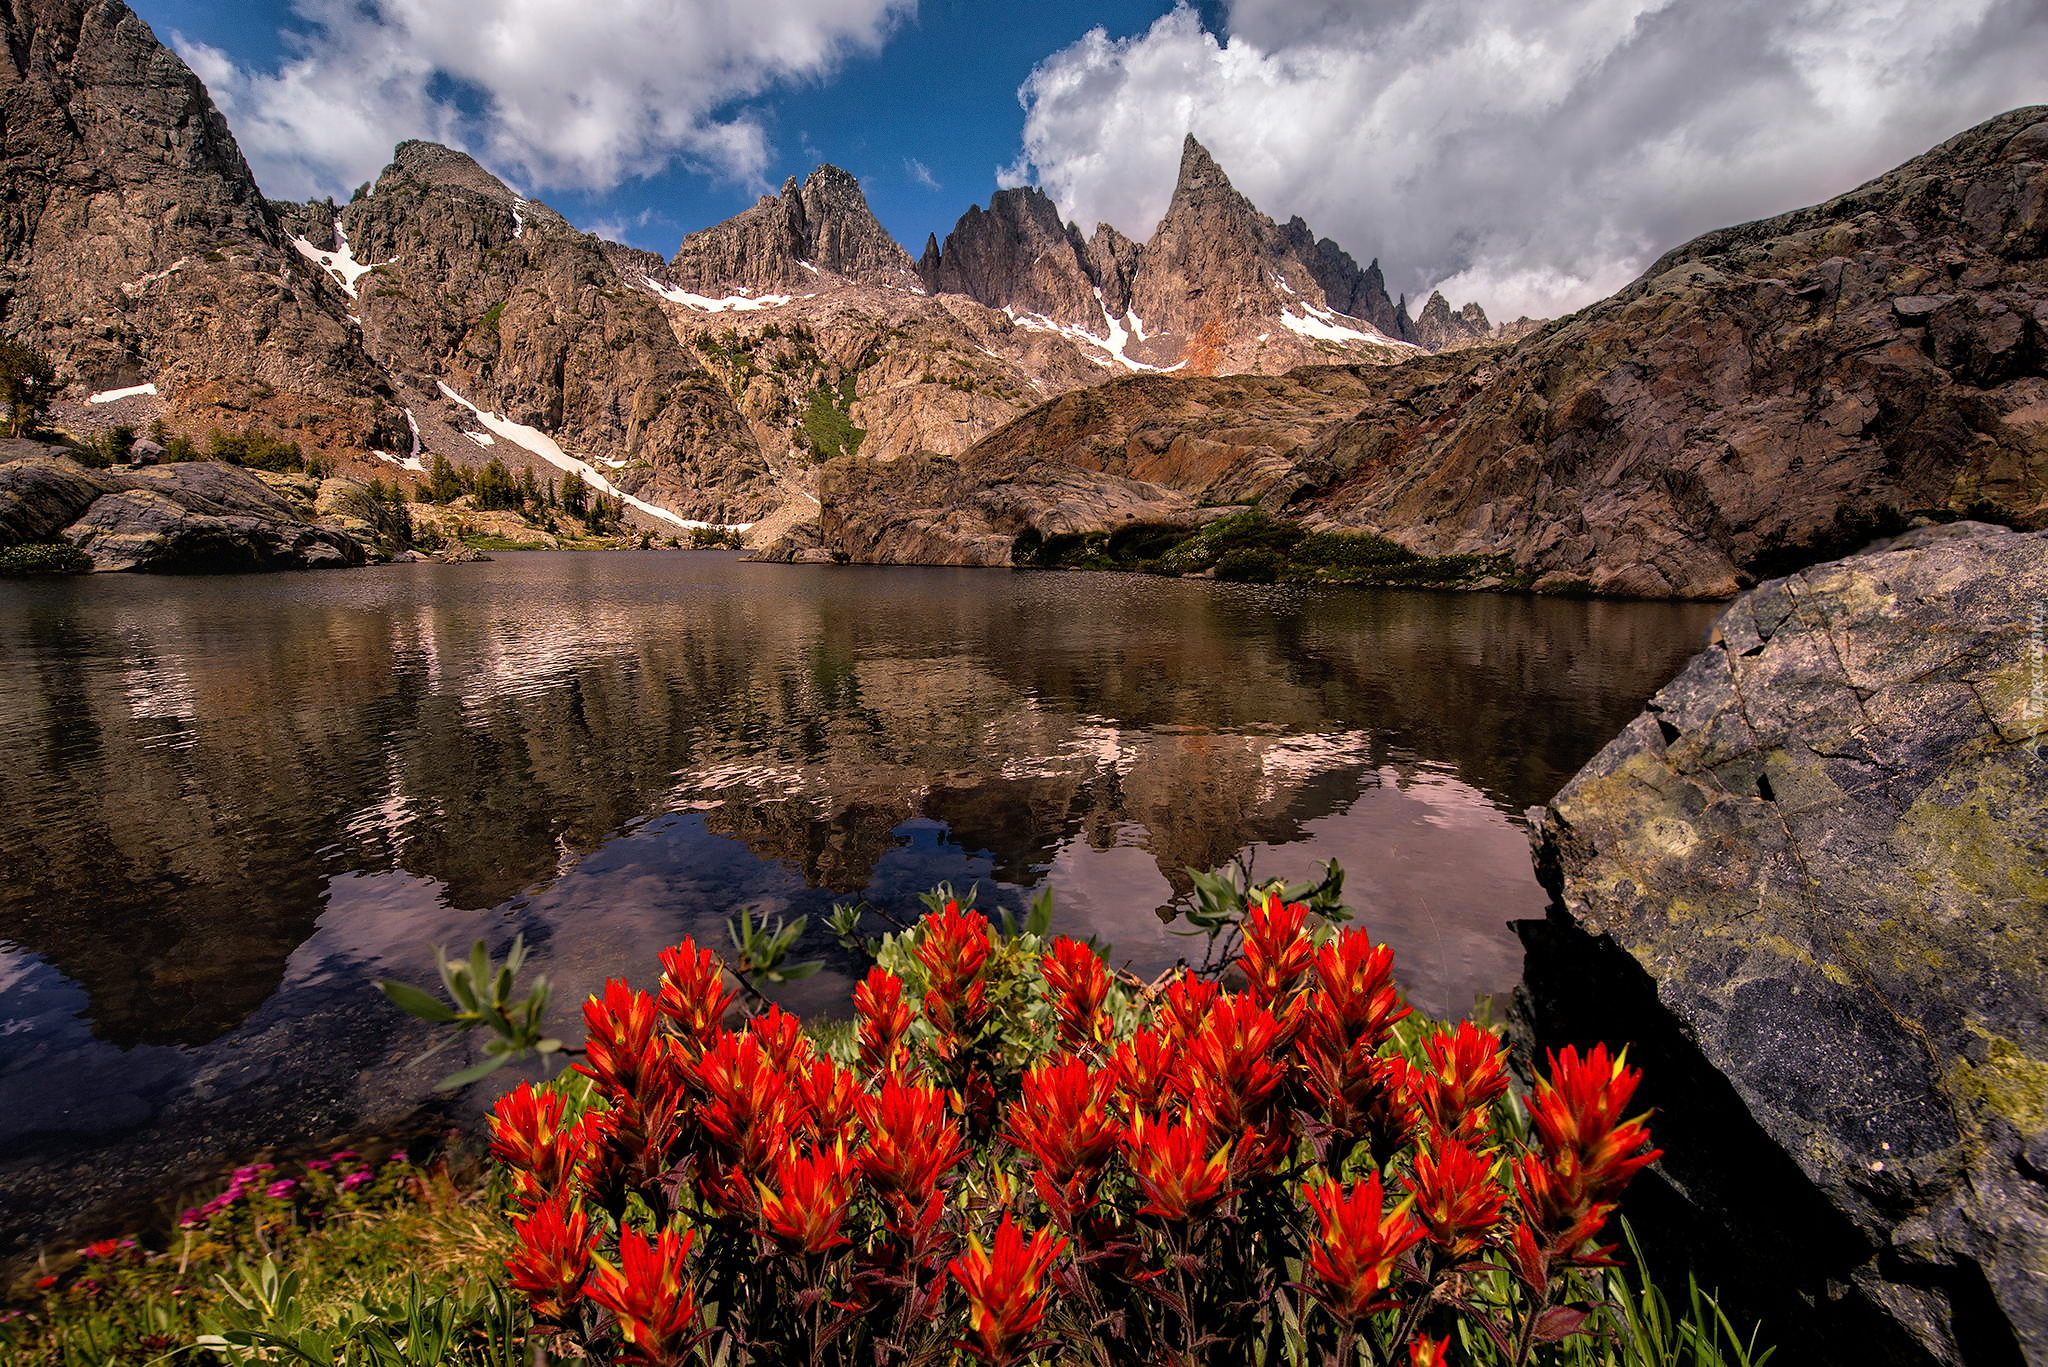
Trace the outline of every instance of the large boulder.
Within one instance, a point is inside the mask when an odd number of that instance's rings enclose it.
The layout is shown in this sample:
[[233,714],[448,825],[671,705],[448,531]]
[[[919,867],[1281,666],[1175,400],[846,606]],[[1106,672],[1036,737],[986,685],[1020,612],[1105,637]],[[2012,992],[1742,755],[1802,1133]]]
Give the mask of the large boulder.
[[1911,532],[1886,547],[1761,585],[1722,614],[1706,650],[1537,816],[1538,864],[1555,898],[1547,921],[1523,923],[1529,960],[1519,1010],[1538,1043],[1630,1041],[1666,1156],[1632,1198],[1638,1223],[1767,1322],[1794,1360],[1858,1365],[2048,1363],[2048,728],[2048,534],[1963,526]]
[[356,566],[367,562],[364,545],[343,531],[305,522],[285,499],[248,471],[212,462],[184,463],[132,472],[88,470],[61,457],[37,456],[0,465],[0,547],[65,538],[91,556],[97,571],[217,572]]

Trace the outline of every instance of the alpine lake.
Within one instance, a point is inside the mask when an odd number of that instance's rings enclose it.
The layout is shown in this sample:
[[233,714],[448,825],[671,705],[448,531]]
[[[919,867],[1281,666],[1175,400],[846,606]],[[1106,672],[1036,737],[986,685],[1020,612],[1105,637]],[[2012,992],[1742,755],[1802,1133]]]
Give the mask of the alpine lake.
[[380,976],[435,986],[433,946],[523,940],[554,985],[552,1018],[574,1038],[582,996],[614,975],[651,987],[659,950],[688,934],[720,950],[738,909],[810,920],[796,954],[827,966],[777,994],[801,1013],[844,1014],[858,965],[823,925],[834,903],[867,903],[877,934],[940,882],[1017,912],[1049,888],[1056,932],[1106,941],[1113,963],[1149,976],[1204,947],[1171,920],[1201,871],[1239,862],[1259,878],[1309,879],[1335,857],[1361,922],[1395,949],[1397,975],[1421,1010],[1456,1016],[1513,990],[1521,960],[1511,921],[1543,914],[1523,812],[1546,801],[1702,644],[1715,607],[1455,593],[1237,585],[1105,573],[754,565],[717,552],[515,553],[484,565],[419,564],[268,577],[98,577],[0,584],[0,1186],[0,1255],[143,1202],[167,1202],[234,1161],[475,1120],[510,1070],[449,1100],[432,1085],[467,1059],[376,991]]

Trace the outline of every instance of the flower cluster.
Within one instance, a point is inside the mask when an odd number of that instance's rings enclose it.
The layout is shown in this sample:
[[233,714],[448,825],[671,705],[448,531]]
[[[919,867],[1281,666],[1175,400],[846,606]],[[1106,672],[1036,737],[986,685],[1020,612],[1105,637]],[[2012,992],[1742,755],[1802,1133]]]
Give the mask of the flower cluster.
[[[982,916],[951,901],[906,937],[896,973],[877,966],[855,989],[856,1029],[837,1058],[778,1007],[729,1025],[735,1002],[715,956],[688,941],[662,954],[663,980],[652,995],[613,980],[586,1003],[582,1084],[515,1088],[496,1103],[491,1148],[518,1200],[510,1275],[542,1326],[594,1360],[667,1366],[693,1360],[915,1361],[957,1350],[988,1364],[1014,1363],[1051,1345],[1082,1361],[1252,1359],[1291,1337],[1295,1358],[1441,1364],[1460,1319],[1517,1360],[1586,1322],[1584,1270],[1609,1263],[1599,1239],[1629,1178],[1657,1157],[1642,1117],[1626,1114],[1640,1075],[1603,1047],[1553,1054],[1525,1109],[1511,1091],[1505,1046],[1477,1024],[1423,1028],[1393,985],[1391,952],[1359,930],[1314,923],[1306,907],[1257,895],[1243,917],[1243,952],[1222,981],[1181,971],[1150,985],[1115,976],[1088,944],[998,936]],[[1026,964],[1042,1043],[1032,1058],[1004,1046],[998,1004],[1018,1000],[1004,974]]]
[[177,1222],[183,1230],[208,1228],[238,1211],[259,1220],[280,1218],[286,1210],[301,1208],[312,1214],[334,1205],[346,1206],[366,1198],[374,1184],[388,1185],[413,1171],[407,1154],[398,1151],[387,1156],[381,1165],[371,1163],[355,1150],[338,1150],[324,1158],[307,1161],[300,1177],[281,1175],[276,1165],[265,1163],[245,1165],[234,1170],[226,1187],[206,1202],[183,1211]]

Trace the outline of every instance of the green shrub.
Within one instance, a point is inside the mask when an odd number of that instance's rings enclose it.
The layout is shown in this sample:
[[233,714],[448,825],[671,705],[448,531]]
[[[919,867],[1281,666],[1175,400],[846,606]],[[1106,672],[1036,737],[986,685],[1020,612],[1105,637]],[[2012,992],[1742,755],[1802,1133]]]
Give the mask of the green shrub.
[[72,574],[88,572],[93,568],[93,561],[88,554],[67,542],[21,544],[0,551],[0,575],[17,576]]
[[209,458],[231,464],[278,473],[302,472],[306,465],[299,445],[274,436],[252,424],[238,432],[215,429],[209,435],[207,454]]
[[1221,581],[1271,583],[1279,577],[1284,563],[1279,552],[1270,547],[1235,547],[1218,559],[1214,567],[1215,577]]

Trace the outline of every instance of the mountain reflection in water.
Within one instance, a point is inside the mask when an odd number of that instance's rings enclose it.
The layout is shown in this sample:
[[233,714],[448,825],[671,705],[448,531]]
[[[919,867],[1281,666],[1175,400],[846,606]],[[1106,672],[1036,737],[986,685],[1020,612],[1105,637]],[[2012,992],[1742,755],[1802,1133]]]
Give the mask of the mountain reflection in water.
[[842,1010],[853,967],[827,945],[820,913],[850,898],[908,917],[933,883],[981,884],[983,905],[1016,905],[1049,884],[1059,930],[1108,939],[1118,960],[1150,973],[1188,949],[1160,917],[1198,869],[1250,852],[1260,875],[1299,877],[1336,855],[1365,924],[1389,941],[1417,1005],[1448,1014],[1513,985],[1520,958],[1506,921],[1540,911],[1519,811],[1548,797],[1698,648],[1712,611],[1700,606],[1218,585],[1116,575],[742,565],[724,554],[507,555],[495,563],[267,578],[117,579],[0,585],[0,1037],[0,1181],[16,1198],[15,1239],[92,1205],[99,1189],[163,1178],[250,1148],[399,1123],[451,1061],[413,1062],[422,1037],[369,987],[376,975],[431,977],[431,944],[524,933],[557,983],[560,1020],[608,973],[648,982],[656,950],[688,932],[723,945],[722,920],[741,904],[814,917],[808,950],[832,963],[788,998],[803,1010]]

